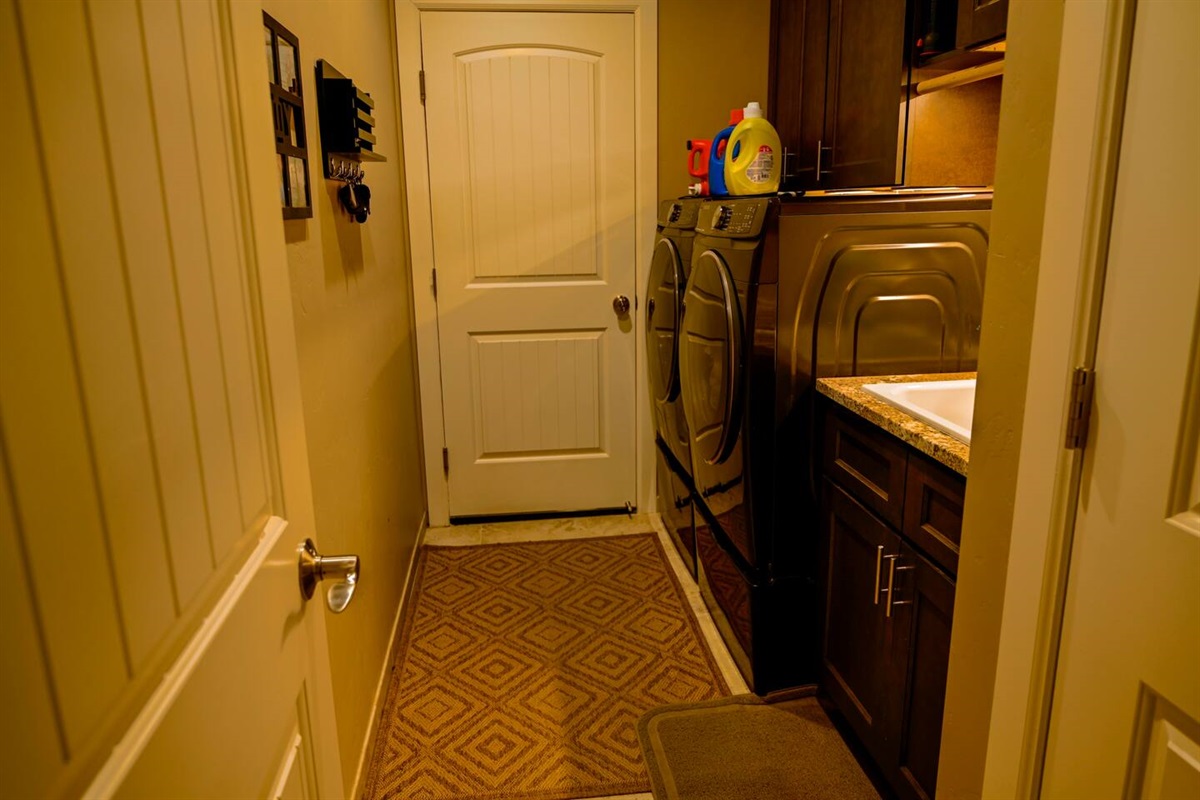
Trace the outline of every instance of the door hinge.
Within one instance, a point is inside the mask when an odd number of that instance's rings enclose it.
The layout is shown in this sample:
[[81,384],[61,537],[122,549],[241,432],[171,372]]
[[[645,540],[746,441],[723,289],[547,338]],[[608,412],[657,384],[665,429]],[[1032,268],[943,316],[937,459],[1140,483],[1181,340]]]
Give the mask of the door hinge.
[[438,291],[437,278],[436,268],[431,270],[432,275],[431,278],[431,286],[434,297],[436,300]]
[[419,71],[420,101],[423,106],[426,101],[426,93],[425,72],[423,69]]
[[1067,428],[1064,446],[1068,449],[1082,449],[1086,446],[1090,420],[1094,390],[1095,376],[1094,370],[1084,367],[1076,367],[1073,373],[1067,420]]
[[450,467],[449,454],[448,448],[444,447],[442,450],[442,457],[444,473],[448,475]]

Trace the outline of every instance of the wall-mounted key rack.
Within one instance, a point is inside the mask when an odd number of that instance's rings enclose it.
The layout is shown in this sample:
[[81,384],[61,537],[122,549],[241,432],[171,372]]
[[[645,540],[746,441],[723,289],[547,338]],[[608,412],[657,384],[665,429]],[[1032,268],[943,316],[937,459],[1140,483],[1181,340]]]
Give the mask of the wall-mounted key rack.
[[317,65],[318,106],[325,177],[334,180],[347,180],[349,176],[363,177],[361,162],[386,162],[385,157],[374,151],[376,140],[373,130],[375,123],[373,112],[375,104],[369,94],[356,87],[353,82],[324,60],[318,60]]

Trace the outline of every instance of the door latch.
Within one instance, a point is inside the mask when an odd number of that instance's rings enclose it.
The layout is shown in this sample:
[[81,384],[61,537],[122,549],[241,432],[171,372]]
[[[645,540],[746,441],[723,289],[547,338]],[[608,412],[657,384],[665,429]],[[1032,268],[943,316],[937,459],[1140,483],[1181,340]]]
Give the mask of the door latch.
[[1086,446],[1094,392],[1095,372],[1085,367],[1078,367],[1073,371],[1064,445],[1067,449],[1082,449]]

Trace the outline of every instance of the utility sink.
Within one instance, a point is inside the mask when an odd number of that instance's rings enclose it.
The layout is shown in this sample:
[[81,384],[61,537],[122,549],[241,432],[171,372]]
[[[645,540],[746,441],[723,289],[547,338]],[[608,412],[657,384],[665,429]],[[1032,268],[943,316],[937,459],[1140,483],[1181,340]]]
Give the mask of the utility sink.
[[965,443],[970,444],[976,383],[975,379],[866,384],[861,387],[866,392],[945,433]]

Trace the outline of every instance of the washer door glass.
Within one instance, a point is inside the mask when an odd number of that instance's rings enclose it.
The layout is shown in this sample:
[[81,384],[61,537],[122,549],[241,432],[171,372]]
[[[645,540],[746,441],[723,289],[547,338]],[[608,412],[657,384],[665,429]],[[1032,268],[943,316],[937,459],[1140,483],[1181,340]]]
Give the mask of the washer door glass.
[[662,238],[655,247],[649,276],[646,327],[649,379],[652,398],[659,402],[669,402],[678,396],[678,374],[676,341],[682,306],[682,294],[684,289],[683,270],[678,250],[673,240]]
[[692,438],[694,454],[712,466],[727,460],[735,445],[740,418],[741,348],[742,317],[735,287],[729,268],[718,253],[709,249],[695,261],[685,295],[679,355],[683,406]]

